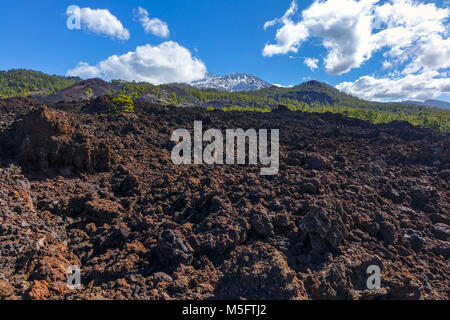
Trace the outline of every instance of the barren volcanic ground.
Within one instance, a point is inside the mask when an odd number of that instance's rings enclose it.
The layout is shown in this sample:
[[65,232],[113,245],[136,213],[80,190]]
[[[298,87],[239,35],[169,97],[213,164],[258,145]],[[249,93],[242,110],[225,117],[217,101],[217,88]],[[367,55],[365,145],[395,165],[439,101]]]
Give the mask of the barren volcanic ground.
[[[284,111],[268,113],[211,112],[198,108],[177,108],[137,103],[135,113],[119,115],[104,115],[110,107],[108,97],[102,97],[88,103],[49,103],[45,108],[40,101],[29,99],[0,99],[0,299],[356,299],[449,299],[450,213],[450,136],[399,122],[383,125],[376,125],[334,114],[312,114]],[[192,129],[194,120],[202,120],[204,128],[278,128],[280,132],[280,172],[274,176],[260,176],[259,166],[225,165],[174,165],[170,158],[172,130],[180,128]],[[81,266],[82,290],[71,290],[66,287],[67,268],[72,265]],[[382,270],[381,289],[368,290],[366,285],[368,265],[378,265]]]

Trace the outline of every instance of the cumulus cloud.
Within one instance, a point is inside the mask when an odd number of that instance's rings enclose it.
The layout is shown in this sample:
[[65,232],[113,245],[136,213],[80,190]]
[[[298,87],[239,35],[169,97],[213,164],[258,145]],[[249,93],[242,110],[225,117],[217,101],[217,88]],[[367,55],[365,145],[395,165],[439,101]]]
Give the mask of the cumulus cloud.
[[154,84],[158,84],[176,82],[189,82],[203,78],[206,72],[206,67],[202,61],[192,56],[189,50],[181,46],[175,42],[169,41],[156,46],[146,45],[137,47],[135,51],[118,56],[114,55],[99,63],[93,66],[81,61],[77,67],[67,72],[68,76],[78,76],[84,78],[100,77],[106,80],[119,79],[130,81],[134,80],[148,82]]
[[110,11],[106,9],[92,9],[88,7],[84,8],[80,8],[75,6],[71,6],[67,9],[66,14],[67,16],[72,17],[79,21],[82,29],[98,34],[103,34],[122,40],[127,40],[131,37],[129,31],[125,28],[117,17],[110,13]]
[[86,79],[93,78],[101,77],[100,71],[99,70],[97,66],[92,66],[90,65],[86,62],[79,62],[77,67],[74,69],[68,71],[67,74],[70,76],[79,76]]
[[416,58],[407,65],[403,71],[404,74],[408,74],[417,72],[433,70],[437,70],[450,67],[450,38],[444,39],[437,35],[430,35],[426,40],[421,41],[415,46],[406,51]]
[[[390,69],[390,75],[385,78],[362,77],[355,82],[355,88],[362,83],[379,83],[372,80],[391,80],[391,83],[403,83],[413,78],[420,82],[430,78],[430,72],[434,71],[441,75],[450,67],[450,29],[449,25],[450,9],[438,7],[435,3],[426,3],[410,0],[315,0],[311,6],[299,12],[294,0],[283,17],[266,22],[265,27],[280,25],[275,37],[275,43],[268,43],[263,50],[263,55],[269,57],[279,54],[296,53],[308,39],[318,38],[327,52],[324,62],[325,70],[332,75],[340,75],[360,66],[372,57],[375,52],[381,51],[384,59],[380,63],[380,71]],[[435,76],[429,81],[444,83]],[[443,86],[432,86],[437,90]],[[432,95],[440,95],[436,90]],[[348,84],[341,86],[348,88]]]
[[306,66],[307,66],[313,71],[319,68],[318,65],[319,60],[315,58],[305,58],[304,62]]
[[413,99],[424,100],[437,97],[442,93],[450,93],[450,78],[440,77],[443,76],[436,71],[429,71],[419,74],[411,74],[401,77],[392,79],[390,78],[375,78],[371,76],[363,76],[353,82],[343,82],[336,86],[337,89],[344,91],[350,94],[358,96],[365,99],[381,101],[394,100],[400,100]]
[[449,32],[447,20],[450,16],[450,10],[436,7],[434,3],[427,4],[415,2],[408,0],[393,0],[380,6],[374,7],[374,27],[382,30],[372,35],[372,43],[374,51],[384,48],[388,48],[388,51],[383,55],[392,61],[397,64],[407,63],[403,73],[406,74],[422,71],[437,70],[449,66],[447,57],[450,55],[449,44],[447,37]]
[[[277,54],[285,54],[289,52],[297,52],[302,43],[311,37],[321,38],[323,46],[329,51],[325,61],[325,68],[329,74],[341,74],[347,72],[353,68],[358,67],[371,56],[370,43],[371,26],[372,18],[370,14],[372,6],[377,0],[363,0],[359,1],[347,0],[329,0],[324,2],[316,1],[308,8],[302,11],[300,22],[294,22],[293,17],[297,12],[297,6],[291,6],[283,18],[275,21],[283,26],[276,31],[276,44],[267,44],[263,50],[263,55],[270,57]],[[274,25],[274,20],[267,25]]]
[[135,18],[141,23],[146,33],[165,38],[169,36],[170,32],[167,23],[164,22],[157,18],[149,19],[149,15],[147,10],[139,6],[138,9],[134,11]]
[[[379,0],[334,0],[320,1],[316,0],[311,6],[300,13],[300,22],[294,22],[293,18],[298,10],[294,2],[282,18],[266,22],[265,27],[282,24],[281,28],[276,31],[276,44],[267,44],[263,50],[263,55],[268,57],[278,54],[284,54],[298,51],[303,42],[312,37],[319,37],[328,52],[325,62],[325,67],[327,72],[334,75],[340,75],[360,66],[364,62],[371,58],[374,52],[384,48],[390,48],[385,55],[402,63],[410,58],[412,54],[420,58],[418,63],[428,70],[436,70],[448,61],[448,40],[444,37],[448,30],[446,20],[450,15],[450,10],[436,7],[433,3],[426,4],[414,2],[410,0],[391,0],[381,5]],[[439,59],[434,59],[431,54],[431,48],[436,48],[439,53],[433,55]],[[408,70],[417,71],[417,66],[410,65]]]

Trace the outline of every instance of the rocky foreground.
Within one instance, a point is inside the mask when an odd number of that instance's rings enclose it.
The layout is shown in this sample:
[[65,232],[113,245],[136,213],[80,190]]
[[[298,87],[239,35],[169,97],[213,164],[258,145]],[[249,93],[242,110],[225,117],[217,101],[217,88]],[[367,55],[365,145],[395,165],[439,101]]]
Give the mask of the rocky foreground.
[[[450,255],[450,136],[398,122],[385,125],[376,125],[334,114],[309,114],[297,112],[249,113],[209,112],[203,109],[166,107],[138,104],[134,114],[108,115],[107,110],[111,107],[108,98],[102,97],[91,102],[46,104],[30,99],[0,99],[0,299],[388,299],[450,299],[450,273],[448,264]],[[258,166],[173,165],[170,155],[173,144],[169,139],[173,129],[181,128],[192,129],[194,120],[202,120],[204,128],[280,128],[281,166],[277,176],[260,176]],[[72,265],[81,266],[81,290],[71,290],[66,286],[67,268]],[[368,265],[378,265],[382,270],[381,289],[367,290]]]

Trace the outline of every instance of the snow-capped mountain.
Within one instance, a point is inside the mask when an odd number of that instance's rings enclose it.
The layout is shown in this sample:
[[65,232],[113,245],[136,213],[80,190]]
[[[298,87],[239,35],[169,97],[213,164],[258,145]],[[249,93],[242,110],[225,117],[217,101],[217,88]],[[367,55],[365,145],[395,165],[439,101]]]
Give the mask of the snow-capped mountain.
[[240,73],[236,73],[220,76],[214,74],[208,73],[204,79],[198,80],[191,83],[190,84],[195,87],[200,88],[211,88],[230,92],[239,91],[243,91],[256,90],[272,86],[271,84],[256,77],[252,75],[248,74]]

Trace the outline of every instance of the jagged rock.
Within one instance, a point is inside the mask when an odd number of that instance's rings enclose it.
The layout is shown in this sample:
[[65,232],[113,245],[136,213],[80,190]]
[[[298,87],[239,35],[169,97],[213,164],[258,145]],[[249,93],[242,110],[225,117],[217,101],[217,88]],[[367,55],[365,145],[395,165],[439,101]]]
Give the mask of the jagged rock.
[[138,191],[139,184],[139,180],[136,176],[132,174],[128,174],[121,183],[119,187],[119,192],[124,196],[130,196],[134,194]]
[[412,205],[420,209],[424,209],[428,203],[433,200],[437,200],[439,197],[439,195],[433,187],[428,187],[414,186],[413,188],[412,186],[410,193],[412,200]]
[[121,215],[124,210],[122,206],[119,203],[104,199],[96,199],[91,201],[86,202],[85,207],[83,214],[86,217],[90,220],[95,222],[98,226],[106,223],[110,224],[117,218]]
[[398,191],[391,187],[389,188],[386,189],[388,190],[385,190],[383,194],[384,194],[385,197],[392,200],[396,203],[401,203],[402,201],[402,197],[398,192]]
[[415,251],[420,251],[425,246],[426,242],[426,240],[422,237],[421,233],[410,229],[405,229],[404,231],[403,229],[404,236],[409,242],[411,246],[411,248]]
[[41,255],[37,256],[33,259],[36,264],[33,269],[30,275],[32,279],[39,280],[44,280],[50,284],[54,283],[58,281],[65,281],[68,277],[66,272],[68,267],[72,265],[80,265],[80,262],[76,256],[66,250],[68,248],[61,244],[59,245],[50,245],[48,249],[49,254]]
[[447,180],[445,181],[450,181],[450,169],[446,169],[448,170],[443,170],[439,172],[438,176],[442,179]]
[[305,298],[305,290],[302,282],[296,278],[295,272],[292,271],[286,261],[286,257],[277,250],[269,245],[258,242],[250,246],[238,246],[230,255],[230,259],[226,261],[222,267],[223,277],[221,278],[215,293],[219,299],[237,299],[241,298],[250,299],[300,299]]
[[8,281],[4,280],[0,280],[0,300],[6,299],[14,294],[14,288]]
[[445,241],[450,241],[450,228],[448,225],[441,223],[436,223],[433,227],[433,232],[438,239]]
[[32,287],[28,293],[28,295],[29,299],[34,300],[47,300],[51,295],[48,282],[44,280],[35,280]]
[[331,165],[329,160],[322,156],[323,155],[315,154],[310,154],[306,155],[306,163],[310,169],[318,170],[322,170],[329,169]]
[[301,182],[300,187],[301,192],[305,193],[314,194],[318,194],[320,191],[321,184],[319,180],[317,179],[306,179]]
[[282,157],[282,161],[286,163],[287,165],[296,166],[301,166],[304,164],[306,157],[305,153],[300,151],[295,151],[286,156],[287,157]]
[[219,211],[219,213],[207,218],[195,229],[196,234],[191,236],[189,240],[196,252],[204,253],[213,258],[224,253],[225,252],[232,249],[247,240],[247,234],[250,228],[250,226],[246,219],[240,218],[235,218],[237,219],[222,216]]
[[171,282],[173,281],[172,277],[167,274],[163,272],[158,272],[153,275],[154,281],[158,283],[159,282]]
[[383,241],[388,244],[391,244],[395,242],[397,236],[395,227],[391,222],[387,221],[383,221],[380,225],[380,234]]
[[347,232],[345,226],[340,219],[338,215],[334,215],[322,208],[318,207],[314,207],[304,216],[299,225],[300,234],[303,239],[309,237],[310,242],[313,249],[322,252],[326,250],[329,244],[332,248],[336,248],[346,236]]
[[108,145],[102,142],[96,144],[96,140],[88,130],[81,128],[80,124],[66,113],[50,109],[44,106],[25,115],[22,122],[18,122],[13,126],[9,130],[3,138],[5,140],[4,144],[13,152],[9,154],[15,156],[24,167],[33,170],[45,170],[43,171],[71,166],[80,171],[91,171],[93,170],[104,171],[110,168],[113,156]]
[[273,232],[273,225],[266,209],[263,207],[259,205],[252,209],[250,213],[250,223],[254,229],[259,235],[264,236],[270,236]]
[[192,262],[193,256],[193,251],[189,244],[183,239],[181,235],[172,230],[164,230],[159,234],[156,250],[156,254],[158,258],[162,265],[167,266],[171,268],[175,268],[180,264],[188,264]]
[[419,284],[409,277],[405,277],[407,278],[397,279],[389,281],[389,286],[390,290],[388,292],[391,299],[398,300],[420,300],[423,293],[423,290],[420,284]]
[[111,101],[111,97],[107,95],[103,95],[96,98],[89,103],[83,110],[85,112],[91,113],[108,114],[114,109],[114,106]]
[[450,255],[450,244],[449,242],[439,241],[435,246],[431,247],[431,251],[438,255],[442,255],[445,259],[449,259]]

